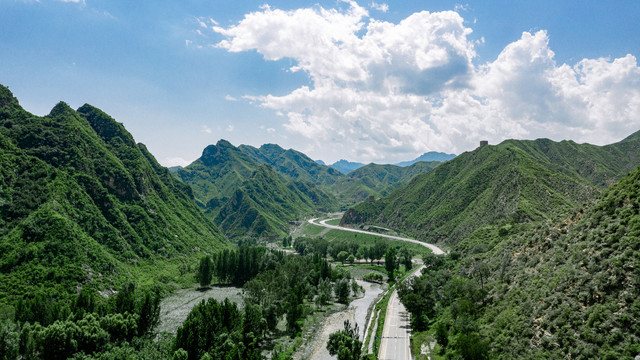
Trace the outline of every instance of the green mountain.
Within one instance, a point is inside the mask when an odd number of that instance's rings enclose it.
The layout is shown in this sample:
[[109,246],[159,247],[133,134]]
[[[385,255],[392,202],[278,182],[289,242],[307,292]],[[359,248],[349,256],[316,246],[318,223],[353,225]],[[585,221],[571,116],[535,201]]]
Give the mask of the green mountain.
[[415,176],[428,172],[440,164],[436,160],[431,162],[417,162],[410,166],[404,167],[393,165],[381,165],[372,163],[361,167],[351,172],[344,178],[332,185],[331,188],[337,195],[340,201],[347,204],[353,204],[365,200],[372,196],[378,198],[388,195],[395,190],[407,184]]
[[404,231],[423,240],[454,243],[479,228],[497,221],[524,222],[552,218],[599,194],[602,189],[618,179],[640,163],[640,135],[636,133],[621,142],[605,146],[596,146],[588,144],[577,144],[571,141],[554,142],[545,138],[532,141],[508,140],[496,146],[485,146],[460,155],[425,174],[416,177],[405,187],[378,201],[362,203],[346,212],[342,220],[343,224],[376,224]]
[[228,236],[235,239],[262,238],[281,238],[287,236],[289,232],[289,222],[311,213],[315,210],[330,211],[326,206],[332,206],[334,200],[330,197],[307,183],[297,182],[286,183],[269,165],[261,165],[256,168],[255,172],[238,187],[233,194],[222,206],[215,217],[215,221]]
[[196,198],[201,206],[204,207],[213,199],[215,203],[219,203],[221,199],[227,199],[232,195],[240,184],[252,175],[258,165],[254,160],[227,141],[225,140],[219,140],[216,145],[209,145],[204,149],[201,157],[189,165],[181,169],[174,173],[179,179],[192,187]]
[[274,170],[289,179],[306,182],[318,185],[331,185],[343,177],[343,174],[332,168],[318,163],[302,153],[292,149],[286,150],[275,144],[265,144],[258,148],[247,145],[240,145],[238,148],[259,164],[267,164],[272,166]]
[[[596,204],[555,225],[514,237],[496,250],[496,257],[509,260],[502,282],[497,279],[492,295],[501,300],[487,310],[480,321],[489,324],[486,334],[496,347],[496,353],[504,352],[518,358],[601,358],[631,359],[640,354],[640,268],[640,168],[638,168],[607,190]],[[507,343],[497,339],[505,339],[512,336],[518,340]],[[501,288],[499,284],[505,282],[510,285]]]
[[595,201],[556,220],[479,229],[454,247],[462,256],[456,266],[439,268],[437,259],[426,274],[411,287],[415,297],[408,291],[403,297],[414,316],[421,311],[433,321],[424,328],[432,327],[439,335],[438,341],[446,357],[458,355],[469,358],[526,359],[633,359],[640,355],[640,246],[640,168],[637,168],[608,189]]
[[[141,281],[143,277],[162,276],[163,269],[192,263],[203,252],[211,252],[229,245],[214,224],[205,218],[196,206],[191,189],[173,178],[165,167],[161,167],[142,144],[137,144],[123,126],[98,109],[86,104],[76,111],[62,102],[56,105],[47,116],[39,117],[24,111],[7,88],[0,87],[0,295],[7,302],[20,294],[44,292],[56,297],[76,292],[79,287],[88,286],[101,289],[114,287],[124,281]],[[155,267],[156,273],[142,275],[140,267]]]
[[[202,157],[174,174],[185,183],[191,186],[200,205],[206,215],[217,223],[226,235],[233,239],[262,238],[279,238],[287,235],[289,227],[288,223],[314,211],[332,211],[338,209],[335,198],[312,183],[285,178],[273,169],[272,165],[256,161],[240,148],[251,148],[246,146],[236,147],[225,140],[221,140],[215,145],[211,145],[204,149]],[[274,146],[266,145],[260,149],[269,149],[273,153]],[[305,179],[310,177],[312,173],[305,173],[301,178]],[[296,155],[300,153],[288,149],[287,153]]]

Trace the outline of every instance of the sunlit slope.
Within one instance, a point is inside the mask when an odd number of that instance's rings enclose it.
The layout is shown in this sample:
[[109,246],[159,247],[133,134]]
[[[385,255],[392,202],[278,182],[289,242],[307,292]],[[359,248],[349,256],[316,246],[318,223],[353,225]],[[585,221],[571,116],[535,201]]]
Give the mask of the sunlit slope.
[[427,173],[416,177],[405,187],[378,201],[361,203],[348,211],[343,218],[343,224],[376,224],[401,230],[425,240],[432,241],[455,242],[482,226],[495,222],[523,222],[548,218],[561,214],[581,203],[594,197],[605,187],[624,175],[639,164],[639,137],[637,133],[618,143],[602,147],[586,144],[577,144],[570,141],[556,142],[546,139],[531,141],[509,140],[495,146],[487,146],[462,154]]
[[225,234],[235,240],[285,237],[288,233],[289,222],[318,211],[332,211],[337,209],[335,198],[318,187],[312,182],[295,180],[275,171],[273,167],[265,162],[259,162],[225,140],[220,140],[217,144],[208,146],[198,160],[175,173],[185,183],[192,186],[204,212],[219,225]]
[[195,257],[203,251],[212,251],[228,245],[218,228],[198,210],[190,188],[173,178],[165,167],[160,166],[142,144],[137,144],[123,126],[98,109],[85,105],[76,111],[63,103],[57,104],[47,116],[39,117],[24,111],[8,89],[0,86],[0,270],[0,291],[5,294],[20,294],[32,287],[44,287],[53,293],[76,292],[76,286],[89,283],[101,288],[132,278],[132,269],[141,262],[162,264],[170,259]]

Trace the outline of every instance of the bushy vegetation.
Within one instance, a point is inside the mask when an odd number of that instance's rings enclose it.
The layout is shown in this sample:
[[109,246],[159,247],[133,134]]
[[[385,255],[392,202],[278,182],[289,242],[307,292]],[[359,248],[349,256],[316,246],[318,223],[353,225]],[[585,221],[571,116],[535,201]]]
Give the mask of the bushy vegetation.
[[640,164],[640,134],[635,134],[621,142],[603,147],[566,141],[557,143],[546,139],[531,141],[508,140],[496,146],[485,146],[474,151],[465,153],[425,174],[417,176],[405,187],[378,201],[362,203],[347,211],[343,217],[343,224],[375,224],[400,230],[426,241],[454,244],[482,227],[500,222],[507,223],[512,220],[518,223],[552,219],[597,196],[601,190]]
[[[0,303],[10,304],[29,295],[42,294],[46,297],[64,301],[79,288],[87,287],[96,289],[115,288],[128,281],[147,280],[166,275],[165,268],[194,264],[202,251],[213,252],[228,245],[216,226],[205,218],[195,205],[191,190],[173,178],[166,169],[160,166],[142,144],[137,144],[123,126],[97,108],[86,105],[75,111],[65,104],[59,102],[46,117],[37,117],[23,110],[7,88],[0,88]],[[153,265],[159,271],[141,276],[138,268]],[[176,273],[172,277],[162,279],[165,284],[180,276]]]
[[241,248],[237,251],[225,251],[213,256],[213,267],[217,277],[221,280],[240,284],[244,283],[244,309],[239,309],[235,304],[228,301],[220,302],[210,299],[201,303],[193,309],[177,334],[173,350],[178,353],[182,348],[189,358],[199,359],[205,355],[217,359],[262,359],[261,352],[270,345],[268,340],[280,333],[277,326],[283,316],[286,324],[286,332],[292,337],[298,336],[308,315],[332,301],[335,293],[335,300],[346,304],[350,301],[353,291],[348,272],[333,269],[326,260],[316,255],[301,256],[272,251],[262,248]]
[[15,359],[19,357],[30,359],[66,359],[78,354],[85,356],[91,356],[113,347],[130,347],[130,343],[148,337],[159,322],[160,293],[158,289],[138,289],[132,282],[123,286],[117,294],[108,299],[104,299],[92,290],[85,288],[76,296],[63,301],[49,298],[42,294],[37,294],[33,297],[18,301],[15,306],[14,319],[4,319],[0,325],[0,348],[4,348],[3,355],[5,359]]
[[373,244],[364,244],[358,241],[338,240],[331,241],[324,237],[314,237],[312,238],[297,238],[294,244],[294,249],[301,254],[316,254],[325,257],[329,256],[333,259],[339,261],[345,261],[347,257],[353,255],[355,259],[367,260],[371,262],[382,259],[390,246],[392,242],[382,238],[378,238]]
[[362,343],[359,339],[359,332],[357,323],[353,328],[348,320],[345,320],[343,330],[330,334],[329,340],[327,344],[327,348],[331,356],[337,355],[338,360],[358,360],[361,358],[362,348]]
[[609,359],[631,359],[640,354],[638,343],[640,325],[639,320],[640,271],[638,273],[640,237],[640,167],[604,192],[598,201],[557,220],[522,225],[492,226],[477,231],[458,245],[463,255],[457,260],[450,257],[426,259],[427,268],[424,275],[399,288],[401,299],[412,315],[412,326],[417,330],[431,329],[446,356],[459,356],[463,358],[530,359],[546,358]]
[[[268,161],[261,157],[257,158],[250,156],[253,152],[245,153],[247,146],[235,147],[225,140],[221,140],[215,145],[211,145],[204,149],[202,157],[186,167],[175,172],[176,176],[192,187],[201,207],[209,217],[215,221],[229,238],[240,241],[252,238],[258,238],[275,240],[286,237],[290,227],[289,223],[315,211],[331,211],[337,209],[337,204],[334,198],[311,182],[310,173],[306,176],[293,176],[300,171],[290,171],[278,161]],[[294,162],[287,161],[283,163],[294,166]],[[296,155],[295,159],[303,159]],[[299,163],[295,168],[300,168]]]

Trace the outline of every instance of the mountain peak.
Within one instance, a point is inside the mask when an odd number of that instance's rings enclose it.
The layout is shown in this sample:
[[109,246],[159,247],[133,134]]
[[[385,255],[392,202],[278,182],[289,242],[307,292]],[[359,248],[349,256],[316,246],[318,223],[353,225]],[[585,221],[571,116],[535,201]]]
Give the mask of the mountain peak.
[[453,154],[449,154],[442,152],[429,151],[425,153],[413,160],[401,162],[395,165],[402,166],[409,166],[419,161],[423,161],[427,162],[432,161],[438,161],[442,162],[450,160],[457,156]]
[[55,105],[52,109],[49,114],[50,117],[55,117],[66,114],[75,113],[75,109],[74,111],[66,102],[61,101]]
[[234,146],[228,141],[224,139],[220,139],[216,144],[217,147],[232,148],[234,148]]
[[340,159],[340,160],[328,166],[344,174],[347,174],[365,165],[365,164],[360,163],[356,162],[352,162],[342,159]]
[[108,141],[116,137],[120,138],[123,142],[129,146],[135,146],[135,142],[131,134],[125,129],[123,125],[101,110],[89,104],[85,104],[76,111],[82,115],[83,115],[95,132],[104,140]]

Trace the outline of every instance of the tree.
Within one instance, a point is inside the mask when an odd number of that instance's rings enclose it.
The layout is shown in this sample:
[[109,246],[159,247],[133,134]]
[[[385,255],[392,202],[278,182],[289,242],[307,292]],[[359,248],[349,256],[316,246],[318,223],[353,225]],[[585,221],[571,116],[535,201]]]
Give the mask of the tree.
[[284,248],[287,248],[291,246],[292,244],[292,238],[291,236],[287,236],[282,239],[282,244]]
[[397,267],[396,254],[396,250],[393,248],[389,248],[385,254],[385,269],[387,270],[389,278],[389,282],[395,279],[394,272]]
[[448,344],[448,331],[447,326],[444,322],[440,321],[436,323],[435,328],[435,336],[438,343],[444,349]]
[[196,279],[202,287],[206,287],[206,286],[210,285],[212,278],[212,265],[211,260],[209,256],[205,256],[201,258],[199,266],[196,275]]
[[352,328],[349,320],[345,320],[344,325],[344,330],[343,330],[330,334],[327,344],[327,349],[332,356],[337,355],[338,360],[356,360],[360,359],[361,353],[362,343],[359,339],[358,332],[359,334],[358,326],[357,324]]
[[405,247],[400,250],[400,254],[401,260],[407,271],[412,269],[412,255],[409,249]]
[[316,299],[318,305],[323,306],[327,304],[331,301],[332,288],[331,283],[329,279],[321,279],[318,285],[318,295]]
[[7,359],[16,359],[18,356],[19,342],[19,333],[18,328],[15,323],[7,319],[8,320],[0,320],[0,359],[4,360]]
[[483,289],[484,291],[484,285],[486,281],[490,274],[490,272],[489,268],[484,262],[480,261],[476,261],[473,266],[471,270],[471,272],[472,276],[476,278],[480,283],[482,291]]
[[151,332],[152,329],[156,327],[159,322],[160,308],[160,295],[158,290],[154,291],[146,291],[144,295],[143,300],[140,306],[139,314],[138,327],[139,335],[141,336]]
[[287,324],[287,329],[290,333],[293,338],[301,328],[301,324],[299,324],[299,320],[303,315],[303,310],[304,288],[302,284],[298,284],[293,287],[291,294],[290,292],[287,302],[287,314],[286,318]]
[[349,300],[350,290],[350,285],[348,280],[346,279],[341,279],[336,282],[334,290],[337,301],[343,304],[347,304]]

